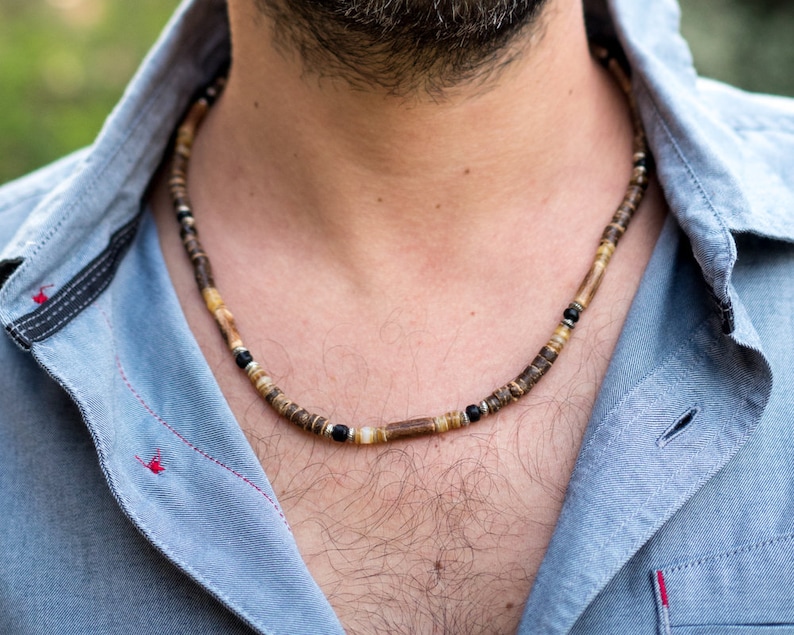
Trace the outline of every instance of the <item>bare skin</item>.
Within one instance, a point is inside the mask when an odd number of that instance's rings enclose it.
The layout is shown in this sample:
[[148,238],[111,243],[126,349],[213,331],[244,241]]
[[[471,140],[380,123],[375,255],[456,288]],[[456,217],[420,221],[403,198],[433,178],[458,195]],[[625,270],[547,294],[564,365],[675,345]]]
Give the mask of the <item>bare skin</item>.
[[[250,349],[292,399],[335,420],[364,426],[444,412],[478,401],[517,374],[544,344],[591,262],[600,233],[623,195],[630,171],[632,134],[624,98],[609,77],[590,60],[578,1],[557,0],[548,6],[540,36],[486,88],[461,86],[441,101],[427,97],[395,98],[302,73],[299,59],[271,46],[266,19],[242,0],[230,0],[234,61],[227,90],[198,134],[190,176],[190,188],[204,245],[212,259],[218,284]],[[236,368],[197,295],[161,178],[151,193],[164,255],[189,323],[225,395],[272,482],[307,565],[349,633],[513,633],[555,525],[588,417],[631,301],[658,234],[666,208],[654,185],[614,258],[604,284],[551,373],[521,402],[466,430],[383,447],[337,446],[304,434],[274,417]]]

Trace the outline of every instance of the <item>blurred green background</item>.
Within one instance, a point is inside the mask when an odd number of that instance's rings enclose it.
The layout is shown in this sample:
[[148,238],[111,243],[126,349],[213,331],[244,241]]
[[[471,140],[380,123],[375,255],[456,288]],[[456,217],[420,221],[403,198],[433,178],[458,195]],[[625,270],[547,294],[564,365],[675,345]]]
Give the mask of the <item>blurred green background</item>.
[[[0,0],[0,184],[91,142],[140,61],[176,5],[178,0]],[[751,90],[794,95],[794,0],[682,0],[684,33],[691,44],[700,74],[716,77]]]

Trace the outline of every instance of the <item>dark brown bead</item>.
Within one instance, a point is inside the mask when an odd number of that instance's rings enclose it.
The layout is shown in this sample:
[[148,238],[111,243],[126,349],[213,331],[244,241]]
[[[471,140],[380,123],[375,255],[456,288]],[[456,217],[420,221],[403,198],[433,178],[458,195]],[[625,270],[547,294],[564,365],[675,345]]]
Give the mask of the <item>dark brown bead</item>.
[[514,401],[509,385],[506,385],[494,391],[493,395],[499,402],[502,407],[503,407]]
[[539,381],[543,374],[538,368],[533,365],[529,365],[531,366],[526,367],[523,372],[519,375],[518,380],[524,382],[531,388]]
[[618,209],[613,219],[614,223],[622,226],[627,227],[635,211],[635,208],[624,201]]
[[532,363],[541,373],[541,374],[545,374],[549,369],[553,363],[548,360],[540,354],[535,357]]
[[485,400],[488,406],[489,413],[493,414],[501,410],[503,405],[500,399],[493,394],[488,397]]
[[303,429],[308,431],[310,428],[310,423],[312,419],[311,413],[306,410],[301,408],[300,412],[296,413],[292,418],[292,422],[297,425]]
[[629,194],[626,199],[628,203],[630,203],[635,211],[638,207],[642,200],[644,195],[644,191],[638,188],[634,188]]
[[615,244],[617,244],[619,240],[622,236],[625,230],[624,228],[619,226],[615,224],[611,224],[606,227],[602,236],[602,240],[606,240]]
[[517,377],[513,382],[520,388],[522,392],[522,396],[531,390],[532,386],[527,382],[522,374]]
[[431,434],[435,433],[435,421],[431,418],[421,418],[419,419],[409,420],[392,423],[385,426],[385,432],[389,441]]
[[200,290],[215,286],[211,273],[203,270],[202,271],[196,270],[194,273],[194,277]]
[[312,415],[307,429],[311,432],[318,435],[321,434],[323,429],[328,422],[328,420],[320,415]]
[[[559,354],[548,346],[544,346],[540,351],[539,356],[548,361],[549,365],[553,364],[556,360]],[[566,309],[566,311],[573,311],[570,309]],[[577,320],[571,320],[575,322]]]
[[280,388],[274,386],[265,396],[266,401],[271,404],[280,396],[283,396],[283,393]]
[[285,418],[294,423],[293,417],[303,409],[296,403],[293,402],[285,408],[282,414]]

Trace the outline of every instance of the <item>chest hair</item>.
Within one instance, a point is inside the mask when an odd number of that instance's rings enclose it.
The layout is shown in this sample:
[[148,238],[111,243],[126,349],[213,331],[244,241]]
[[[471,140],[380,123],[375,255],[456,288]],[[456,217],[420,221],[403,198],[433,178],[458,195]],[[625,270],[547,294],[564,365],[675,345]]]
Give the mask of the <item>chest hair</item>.
[[580,410],[556,404],[545,409],[556,413],[551,420],[531,418],[497,421],[500,433],[476,432],[450,442],[446,439],[426,444],[407,443],[366,454],[334,453],[335,447],[320,446],[308,459],[275,454],[262,456],[275,446],[260,439],[257,448],[267,470],[280,465],[272,481],[308,567],[350,635],[369,633],[437,633],[442,634],[513,633],[557,519],[578,446],[580,418],[568,419]]

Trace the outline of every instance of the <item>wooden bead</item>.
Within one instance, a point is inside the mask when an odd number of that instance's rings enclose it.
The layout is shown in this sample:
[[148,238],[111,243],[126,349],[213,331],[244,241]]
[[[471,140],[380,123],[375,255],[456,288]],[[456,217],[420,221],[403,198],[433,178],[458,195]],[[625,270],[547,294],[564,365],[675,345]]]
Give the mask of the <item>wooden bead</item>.
[[435,433],[435,422],[433,418],[420,418],[416,419],[391,423],[384,427],[385,434],[388,441],[410,438]]
[[510,391],[511,396],[515,402],[524,395],[527,391],[525,382],[521,382],[517,379],[507,385]]
[[434,419],[435,425],[435,433],[442,433],[452,429],[458,429],[464,425],[463,413],[458,411],[452,411],[454,412],[449,412]]
[[608,241],[616,244],[622,236],[625,231],[624,227],[615,223],[612,223],[606,227],[602,236],[602,240]]
[[531,364],[525,368],[519,376],[517,380],[527,385],[531,389],[540,380],[544,373],[534,365]]
[[599,247],[596,253],[596,258],[590,270],[576,294],[575,301],[585,308],[587,308],[595,295],[603,279],[608,264],[615,249],[615,245],[608,242],[602,242]]
[[202,296],[209,311],[214,314],[217,309],[224,305],[222,298],[216,288],[212,287],[208,287],[201,290]]
[[570,338],[571,329],[566,325],[561,325],[557,327],[547,343],[548,347],[556,351],[559,355]]
[[263,397],[273,389],[274,385],[272,379],[262,367],[258,363],[254,361],[246,370],[249,379],[256,389]]
[[540,350],[539,357],[540,357],[546,360],[549,364],[553,364],[556,360],[558,356],[558,352],[546,345]]
[[354,442],[358,444],[362,444],[366,445],[380,443],[384,443],[389,440],[384,429],[382,428],[366,427],[354,430]]
[[315,434],[320,435],[325,426],[327,422],[327,419],[321,416],[322,415],[312,414],[309,419],[306,429],[311,432]]
[[493,393],[484,400],[488,407],[489,414],[495,414],[501,410],[504,404],[503,405],[502,401]]

